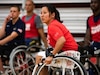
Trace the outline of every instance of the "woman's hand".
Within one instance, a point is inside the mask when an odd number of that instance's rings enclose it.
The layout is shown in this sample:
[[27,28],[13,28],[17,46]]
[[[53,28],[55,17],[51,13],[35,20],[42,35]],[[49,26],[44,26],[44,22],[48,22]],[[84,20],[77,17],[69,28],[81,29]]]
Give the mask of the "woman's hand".
[[45,60],[44,62],[47,64],[50,64],[52,62],[53,58],[54,57],[48,56]]

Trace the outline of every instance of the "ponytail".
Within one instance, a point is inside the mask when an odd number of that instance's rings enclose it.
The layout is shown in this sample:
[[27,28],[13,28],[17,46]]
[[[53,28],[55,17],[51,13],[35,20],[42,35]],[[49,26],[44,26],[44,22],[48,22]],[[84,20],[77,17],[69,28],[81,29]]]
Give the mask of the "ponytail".
[[60,14],[58,10],[56,8],[55,13],[55,19],[62,23],[63,21],[60,20]]

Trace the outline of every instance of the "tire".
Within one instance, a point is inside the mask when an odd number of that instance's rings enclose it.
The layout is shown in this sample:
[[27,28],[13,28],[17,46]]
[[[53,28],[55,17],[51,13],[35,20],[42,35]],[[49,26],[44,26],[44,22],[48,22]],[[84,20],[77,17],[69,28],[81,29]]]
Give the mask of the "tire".
[[10,61],[10,67],[14,75],[32,75],[32,71],[34,67],[35,63],[35,61],[31,54],[22,49],[19,49],[13,53],[11,58]]
[[86,61],[89,65],[87,66],[89,66],[87,70],[88,74],[89,75],[100,75],[100,73],[96,65],[94,65],[88,58]]
[[[61,64],[61,66],[59,66],[60,64],[58,64],[58,66],[52,66],[52,65],[48,66],[50,70],[49,71],[52,69],[52,71],[51,71],[52,73],[49,73],[50,75],[67,75],[67,72],[68,70],[71,70],[71,74],[70,75],[87,75],[86,70],[84,68],[83,65],[77,60],[74,59],[74,58],[71,57],[68,57],[68,56],[56,56],[53,60],[52,62],[54,61],[56,65],[57,60],[59,60],[59,59],[64,59],[64,62],[62,62],[63,60],[61,60],[62,63],[64,63],[64,64]],[[74,63],[74,68],[73,69],[71,68],[70,67],[68,68],[68,66],[65,67],[66,64],[65,63],[67,63],[67,62],[65,62],[65,61],[70,61]],[[47,65],[43,64],[40,66],[38,67],[38,69],[35,75],[40,75],[41,70]],[[59,61],[58,62],[59,62]],[[65,64],[65,65],[64,65]],[[62,69],[63,69],[63,70]],[[63,72],[62,72],[63,71]],[[72,72],[73,71],[73,72]]]
[[27,47],[26,45],[21,45],[16,47],[12,50],[12,51],[10,55],[10,59],[12,57],[13,53],[19,49],[25,49],[26,51]]

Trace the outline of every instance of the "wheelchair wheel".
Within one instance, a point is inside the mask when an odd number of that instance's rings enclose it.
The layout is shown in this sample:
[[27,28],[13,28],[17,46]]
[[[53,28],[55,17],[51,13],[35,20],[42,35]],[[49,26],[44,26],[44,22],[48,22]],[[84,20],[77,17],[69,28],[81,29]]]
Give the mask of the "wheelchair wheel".
[[12,50],[12,51],[10,55],[10,59],[11,58],[14,52],[19,49],[27,49],[27,46],[25,45],[21,45],[16,47]]
[[6,69],[5,74],[6,75],[13,75],[13,74],[11,70],[12,69]]
[[[40,74],[42,70],[45,66],[48,66],[48,74],[51,75],[87,75],[86,71],[83,66],[79,61],[74,59],[74,58],[66,56],[56,56],[51,63],[52,64],[47,65],[43,64],[37,68],[37,72],[36,70],[35,75],[40,75]],[[51,72],[51,70],[52,70],[52,71]],[[50,72],[50,73],[49,74],[49,72]]]
[[5,70],[5,75],[13,75],[12,70],[11,71],[10,66],[3,66]]
[[84,61],[88,63],[87,67],[89,68],[86,68],[88,75],[100,75],[99,69],[98,69],[96,65],[92,63],[89,59],[87,59]]
[[32,71],[34,67],[35,61],[31,54],[22,49],[19,49],[13,53],[11,58],[10,61],[10,66],[12,71],[14,75],[32,75]]

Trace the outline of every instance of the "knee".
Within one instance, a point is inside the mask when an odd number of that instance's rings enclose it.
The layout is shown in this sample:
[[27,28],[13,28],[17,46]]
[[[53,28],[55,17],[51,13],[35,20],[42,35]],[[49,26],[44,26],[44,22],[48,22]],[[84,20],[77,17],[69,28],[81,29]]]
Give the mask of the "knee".
[[42,56],[36,55],[36,64],[39,64],[41,62],[42,58]]
[[38,60],[42,58],[42,56],[36,55],[36,59],[38,59]]

